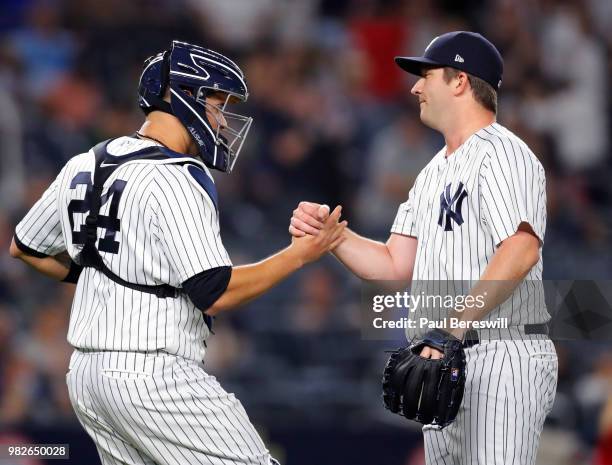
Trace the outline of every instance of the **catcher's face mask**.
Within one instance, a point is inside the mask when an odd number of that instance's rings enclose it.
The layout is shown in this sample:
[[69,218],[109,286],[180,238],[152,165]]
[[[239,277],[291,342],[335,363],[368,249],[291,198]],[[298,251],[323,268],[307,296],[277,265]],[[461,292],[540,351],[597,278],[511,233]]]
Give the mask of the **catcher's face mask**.
[[206,92],[201,88],[195,100],[205,108],[206,114],[212,133],[211,135],[216,146],[221,147],[227,158],[227,173],[231,172],[236,162],[252,123],[252,118],[237,114],[228,110],[228,105],[236,102],[237,98],[230,94],[216,96],[220,94],[214,94],[214,97],[206,97]]

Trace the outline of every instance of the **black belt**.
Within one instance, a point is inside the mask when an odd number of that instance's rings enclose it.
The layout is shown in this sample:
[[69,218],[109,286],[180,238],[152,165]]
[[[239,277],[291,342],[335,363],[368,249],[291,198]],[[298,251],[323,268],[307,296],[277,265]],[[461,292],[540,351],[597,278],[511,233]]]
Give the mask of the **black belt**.
[[[529,324],[522,326],[516,326],[507,328],[506,330],[510,330],[512,328],[523,328],[523,333],[526,335],[548,335],[548,325],[544,323],[540,324]],[[480,338],[477,330],[473,329],[469,329],[465,334],[463,346],[467,348],[471,347],[480,343]],[[500,335],[503,335],[505,330],[500,330]]]

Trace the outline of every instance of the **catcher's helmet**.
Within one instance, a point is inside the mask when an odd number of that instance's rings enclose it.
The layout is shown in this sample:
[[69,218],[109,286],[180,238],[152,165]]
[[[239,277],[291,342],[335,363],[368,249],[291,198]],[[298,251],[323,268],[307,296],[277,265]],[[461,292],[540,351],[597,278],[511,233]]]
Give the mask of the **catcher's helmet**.
[[[226,108],[229,103],[248,100],[248,88],[242,71],[235,63],[220,53],[194,45],[174,40],[171,49],[160,53],[146,60],[139,84],[139,105],[146,115],[155,110],[163,111],[177,117],[189,132],[199,148],[199,155],[208,166],[228,173],[232,170],[252,122],[252,118],[228,112]],[[206,96],[216,92],[223,92],[226,96],[225,102],[221,109],[226,125],[219,124],[215,130],[208,121]],[[163,98],[168,86],[171,94],[169,105]]]

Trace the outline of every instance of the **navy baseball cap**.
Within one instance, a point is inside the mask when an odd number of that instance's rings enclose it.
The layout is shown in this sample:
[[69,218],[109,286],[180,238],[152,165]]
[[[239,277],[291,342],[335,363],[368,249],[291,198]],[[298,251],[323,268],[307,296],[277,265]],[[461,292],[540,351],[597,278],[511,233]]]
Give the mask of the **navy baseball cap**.
[[503,72],[503,60],[499,52],[494,45],[480,34],[466,31],[454,31],[439,36],[433,39],[427,47],[422,57],[395,57],[395,61],[401,68],[410,73],[422,76],[423,67],[452,67],[460,70],[482,79],[491,85],[496,91],[500,89]]

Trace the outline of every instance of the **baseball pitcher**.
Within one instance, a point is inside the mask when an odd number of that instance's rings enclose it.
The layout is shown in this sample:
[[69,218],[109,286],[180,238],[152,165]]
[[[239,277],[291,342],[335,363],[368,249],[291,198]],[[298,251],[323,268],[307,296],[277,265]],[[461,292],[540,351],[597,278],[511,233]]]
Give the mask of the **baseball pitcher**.
[[[348,268],[362,279],[455,283],[472,282],[467,292],[471,297],[486,296],[483,305],[452,312],[444,321],[456,321],[456,325],[419,333],[407,331],[411,345],[392,354],[384,373],[384,402],[388,409],[423,423],[427,465],[534,465],[541,431],[553,403],[557,380],[557,358],[554,345],[547,335],[548,314],[542,289],[542,253],[546,221],[545,169],[522,139],[496,122],[497,96],[502,80],[503,60],[496,48],[484,36],[459,30],[434,38],[421,57],[396,57],[396,63],[403,69],[420,77],[411,92],[419,101],[421,122],[443,134],[446,143],[417,177],[406,202],[400,205],[387,243],[369,240],[347,229],[343,241],[332,252]],[[291,219],[290,232],[296,237],[323,232],[328,210],[310,202],[301,202]],[[503,329],[470,329],[493,312],[509,324]]]

